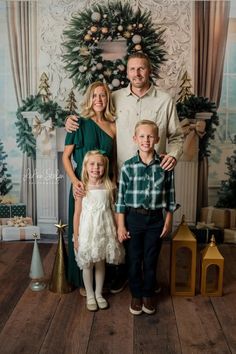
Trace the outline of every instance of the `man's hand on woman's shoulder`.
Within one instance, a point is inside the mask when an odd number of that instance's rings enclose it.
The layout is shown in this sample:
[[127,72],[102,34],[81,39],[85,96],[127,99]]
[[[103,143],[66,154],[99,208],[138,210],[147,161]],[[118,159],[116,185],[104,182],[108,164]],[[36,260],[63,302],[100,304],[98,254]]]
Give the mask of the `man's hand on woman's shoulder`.
[[70,133],[77,130],[79,126],[78,121],[78,116],[76,115],[70,115],[66,117],[65,126],[66,131]]

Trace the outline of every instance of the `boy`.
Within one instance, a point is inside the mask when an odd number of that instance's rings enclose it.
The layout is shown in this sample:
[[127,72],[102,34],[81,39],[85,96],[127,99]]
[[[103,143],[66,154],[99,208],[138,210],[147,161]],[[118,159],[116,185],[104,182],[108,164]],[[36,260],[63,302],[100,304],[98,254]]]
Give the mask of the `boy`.
[[[161,248],[162,240],[171,230],[172,214],[176,209],[173,171],[164,171],[160,165],[161,161],[154,148],[159,141],[158,128],[155,122],[148,120],[140,120],[135,127],[134,141],[138,146],[138,150],[137,155],[126,161],[122,167],[119,183],[119,189],[116,206],[118,230],[118,237],[120,242],[126,241],[129,273],[129,283],[132,296],[130,311],[133,315],[138,315],[144,312],[148,314],[152,314],[156,311],[153,299],[155,285],[157,260]],[[165,221],[163,217],[163,209],[166,210]]]

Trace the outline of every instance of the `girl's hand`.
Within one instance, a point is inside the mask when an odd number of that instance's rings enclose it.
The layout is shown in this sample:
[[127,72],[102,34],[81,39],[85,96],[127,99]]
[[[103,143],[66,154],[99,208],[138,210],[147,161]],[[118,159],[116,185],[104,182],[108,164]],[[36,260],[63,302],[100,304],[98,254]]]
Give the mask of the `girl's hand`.
[[77,237],[74,241],[74,249],[77,253],[78,252],[79,246],[79,242]]
[[129,233],[124,226],[120,227],[118,225],[117,235],[118,233],[118,239],[120,243],[121,243],[126,240],[129,239],[130,239],[130,237]]

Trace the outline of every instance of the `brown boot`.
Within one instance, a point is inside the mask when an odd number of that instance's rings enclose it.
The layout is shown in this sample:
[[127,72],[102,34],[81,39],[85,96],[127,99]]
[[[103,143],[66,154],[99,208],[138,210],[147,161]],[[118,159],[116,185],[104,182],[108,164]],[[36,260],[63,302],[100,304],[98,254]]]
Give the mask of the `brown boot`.
[[143,300],[142,311],[146,313],[147,314],[154,314],[156,311],[156,307],[154,303],[154,301],[152,297],[143,297]]

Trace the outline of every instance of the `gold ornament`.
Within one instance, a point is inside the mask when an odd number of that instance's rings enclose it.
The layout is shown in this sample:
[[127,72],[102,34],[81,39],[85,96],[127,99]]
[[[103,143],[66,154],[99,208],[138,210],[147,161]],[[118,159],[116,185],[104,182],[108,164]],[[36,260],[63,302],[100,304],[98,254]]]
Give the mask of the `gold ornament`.
[[96,33],[98,29],[96,26],[92,26],[90,29],[92,33]]
[[139,24],[138,25],[139,28],[143,28],[143,24],[141,23]]
[[129,37],[130,39],[131,35],[129,31],[125,31],[123,34],[123,37],[128,39]]
[[132,30],[132,25],[131,24],[127,26],[127,30],[130,30],[128,31]]
[[87,56],[91,53],[90,52],[87,47],[81,47],[79,50],[81,56]]
[[142,50],[142,48],[140,44],[136,44],[138,45],[134,45],[136,46],[134,47],[136,51],[138,51]]
[[91,39],[91,35],[90,34],[86,34],[84,37],[85,42],[86,41],[90,41]]
[[107,27],[103,27],[102,26],[101,31],[103,34],[107,34],[108,32],[109,31]]

